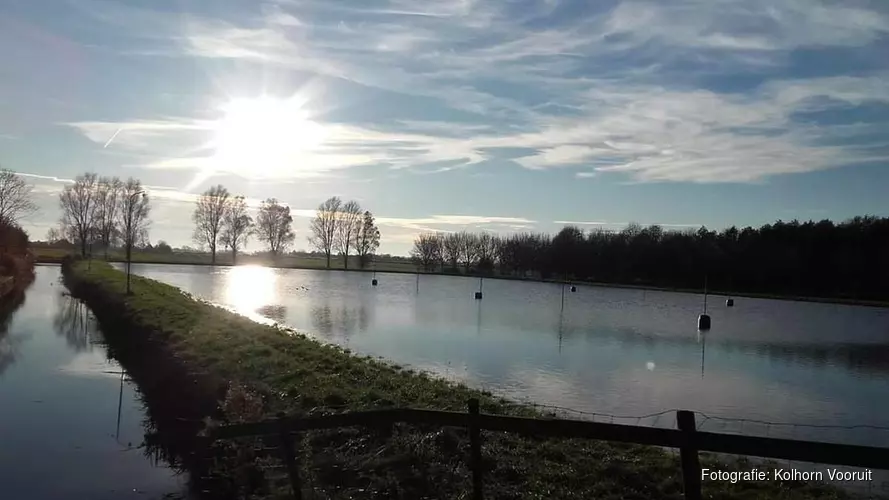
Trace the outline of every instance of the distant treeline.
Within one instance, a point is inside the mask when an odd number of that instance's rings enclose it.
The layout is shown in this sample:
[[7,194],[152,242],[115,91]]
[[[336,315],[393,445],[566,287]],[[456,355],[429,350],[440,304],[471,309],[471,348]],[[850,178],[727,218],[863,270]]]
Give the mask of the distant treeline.
[[600,230],[586,231],[569,225],[554,236],[528,233],[499,237],[486,233],[426,233],[417,237],[411,255],[420,268],[431,271],[528,276],[676,288],[701,288],[706,277],[711,290],[768,293],[787,295],[884,300],[889,299],[889,219],[867,216],[854,218],[838,224],[828,220],[818,222],[780,221],[757,228],[730,228],[717,232],[702,227],[698,230],[668,231],[659,226],[643,227],[635,223],[618,232]]

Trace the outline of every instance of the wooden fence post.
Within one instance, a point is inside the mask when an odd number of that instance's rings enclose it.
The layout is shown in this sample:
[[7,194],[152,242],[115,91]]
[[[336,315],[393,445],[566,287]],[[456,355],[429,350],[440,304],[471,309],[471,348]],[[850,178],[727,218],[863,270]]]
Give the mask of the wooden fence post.
[[470,420],[470,429],[471,462],[473,486],[473,500],[483,500],[482,460],[481,447],[480,426],[478,417],[479,415],[479,399],[473,398],[468,401]]
[[679,430],[685,434],[687,444],[680,448],[680,454],[683,478],[684,493],[686,500],[702,500],[701,481],[701,469],[699,460],[698,451],[695,440],[696,426],[694,413],[686,410],[679,410],[677,413],[677,422]]
[[298,464],[295,456],[294,445],[289,429],[286,423],[286,415],[279,412],[278,417],[280,442],[287,471],[289,476],[294,498],[296,500],[302,500],[302,490],[299,477]]

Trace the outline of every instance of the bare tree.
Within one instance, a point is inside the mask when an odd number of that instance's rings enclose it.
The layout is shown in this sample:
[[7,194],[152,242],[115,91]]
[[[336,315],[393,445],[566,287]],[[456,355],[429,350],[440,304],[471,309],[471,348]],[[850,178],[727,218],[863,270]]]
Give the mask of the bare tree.
[[359,259],[359,266],[364,269],[379,247],[380,241],[380,232],[370,211],[365,211],[358,235],[356,241],[356,253]]
[[462,230],[458,235],[460,261],[464,267],[464,272],[468,273],[472,267],[478,260],[478,250],[477,235]]
[[149,199],[139,180],[131,178],[124,183],[118,198],[119,207],[118,212],[120,233],[124,245],[127,267],[127,293],[130,293],[130,272],[132,253],[133,248],[139,245],[143,245],[147,238],[150,208]]
[[284,251],[296,238],[291,226],[292,220],[289,206],[281,205],[276,198],[269,198],[263,202],[259,210],[255,228],[255,232],[258,238],[267,244],[272,255],[276,257]]
[[81,255],[85,257],[87,253],[87,246],[94,232],[96,205],[96,195],[98,179],[96,173],[86,173],[76,178],[73,184],[66,185],[60,195],[60,206],[62,213],[62,224],[66,227],[73,240],[80,244],[81,250]]
[[329,270],[330,266],[331,254],[335,245],[337,232],[339,213],[342,207],[342,200],[338,197],[334,196],[323,202],[318,208],[315,216],[310,223],[311,235],[308,242],[317,250],[324,253],[326,257],[326,265]]
[[237,264],[237,255],[239,248],[245,246],[253,226],[253,219],[248,215],[246,202],[243,196],[236,196],[230,202],[228,208],[223,216],[222,227],[222,231],[220,237],[220,242],[232,251],[232,263]]
[[335,243],[337,249],[344,259],[344,269],[348,270],[348,262],[350,251],[356,244],[357,237],[360,231],[362,219],[362,213],[360,205],[355,201],[348,201],[342,207],[340,211],[336,226]]
[[442,238],[442,256],[444,261],[448,264],[450,268],[456,270],[459,264],[461,252],[461,236],[457,233],[450,233]]
[[223,225],[223,219],[228,208],[231,196],[228,190],[223,185],[217,185],[204,192],[199,198],[192,218],[195,224],[193,238],[196,243],[209,246],[211,254],[211,262],[215,265],[217,245]]
[[95,228],[97,235],[97,240],[103,245],[106,261],[108,257],[108,251],[118,237],[120,232],[118,228],[118,213],[120,206],[119,197],[124,186],[122,181],[116,177],[111,178],[103,177],[98,180],[96,195],[95,214]]
[[417,265],[427,272],[433,271],[442,258],[443,237],[437,233],[422,233],[415,239],[413,248],[411,251],[411,257]]
[[62,234],[60,230],[55,227],[51,227],[46,234],[46,242],[50,244],[54,244],[58,242],[62,239]]
[[489,271],[493,269],[499,251],[500,239],[491,233],[483,232],[475,236],[474,240],[479,267]]
[[33,200],[32,192],[33,186],[27,183],[24,178],[12,171],[7,169],[0,169],[0,221],[4,221],[11,224],[20,224],[21,218],[29,216],[37,211],[37,207]]

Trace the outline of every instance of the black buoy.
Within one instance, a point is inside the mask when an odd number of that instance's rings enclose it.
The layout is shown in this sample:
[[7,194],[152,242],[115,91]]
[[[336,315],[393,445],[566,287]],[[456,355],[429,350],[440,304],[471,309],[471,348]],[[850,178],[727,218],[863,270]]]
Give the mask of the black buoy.
[[728,307],[733,307],[734,305],[734,301],[732,298],[728,298],[730,299],[727,299],[725,305]]
[[709,315],[703,312],[698,319],[698,329],[702,331],[711,329],[711,319]]
[[376,279],[372,279],[372,286],[377,286],[378,284],[378,280]]
[[477,300],[481,300],[483,296],[482,292],[483,286],[483,278],[479,277],[479,290],[474,294],[474,298]]
[[477,300],[481,300],[483,296],[482,292],[478,291],[479,292],[475,292],[474,297]]
[[576,292],[577,290],[576,286],[571,286],[570,289],[571,292]]
[[703,331],[711,329],[711,319],[707,312],[707,279],[705,274],[704,289],[704,293],[703,310],[698,319],[698,330]]

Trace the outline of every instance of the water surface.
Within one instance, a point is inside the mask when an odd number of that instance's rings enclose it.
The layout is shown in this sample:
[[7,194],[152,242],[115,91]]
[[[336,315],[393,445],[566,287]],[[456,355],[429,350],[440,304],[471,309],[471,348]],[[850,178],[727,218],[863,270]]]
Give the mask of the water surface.
[[139,395],[118,364],[108,359],[102,341],[102,333],[88,309],[82,304],[62,294],[64,287],[59,283],[60,267],[38,265],[35,283],[27,290],[22,303],[11,304],[0,313],[0,472],[0,497],[12,500],[85,499],[95,500],[184,498],[185,480],[142,448],[146,416]]
[[[669,409],[697,410],[702,429],[889,446],[889,431],[864,426],[886,426],[889,407],[889,309],[735,297],[735,308],[724,307],[724,297],[710,296],[708,304],[714,327],[703,336],[696,331],[696,319],[702,308],[702,296],[693,294],[582,286],[572,293],[561,285],[488,279],[483,284],[484,300],[472,299],[480,280],[471,278],[378,273],[379,286],[373,288],[369,273],[236,267],[133,265],[134,272],[178,286],[198,296],[253,314],[258,312],[274,320],[363,353],[380,356],[519,399],[594,413],[632,417],[624,419],[585,414],[585,418],[674,426],[673,414],[645,417]],[[772,423],[743,422],[742,418]]]

